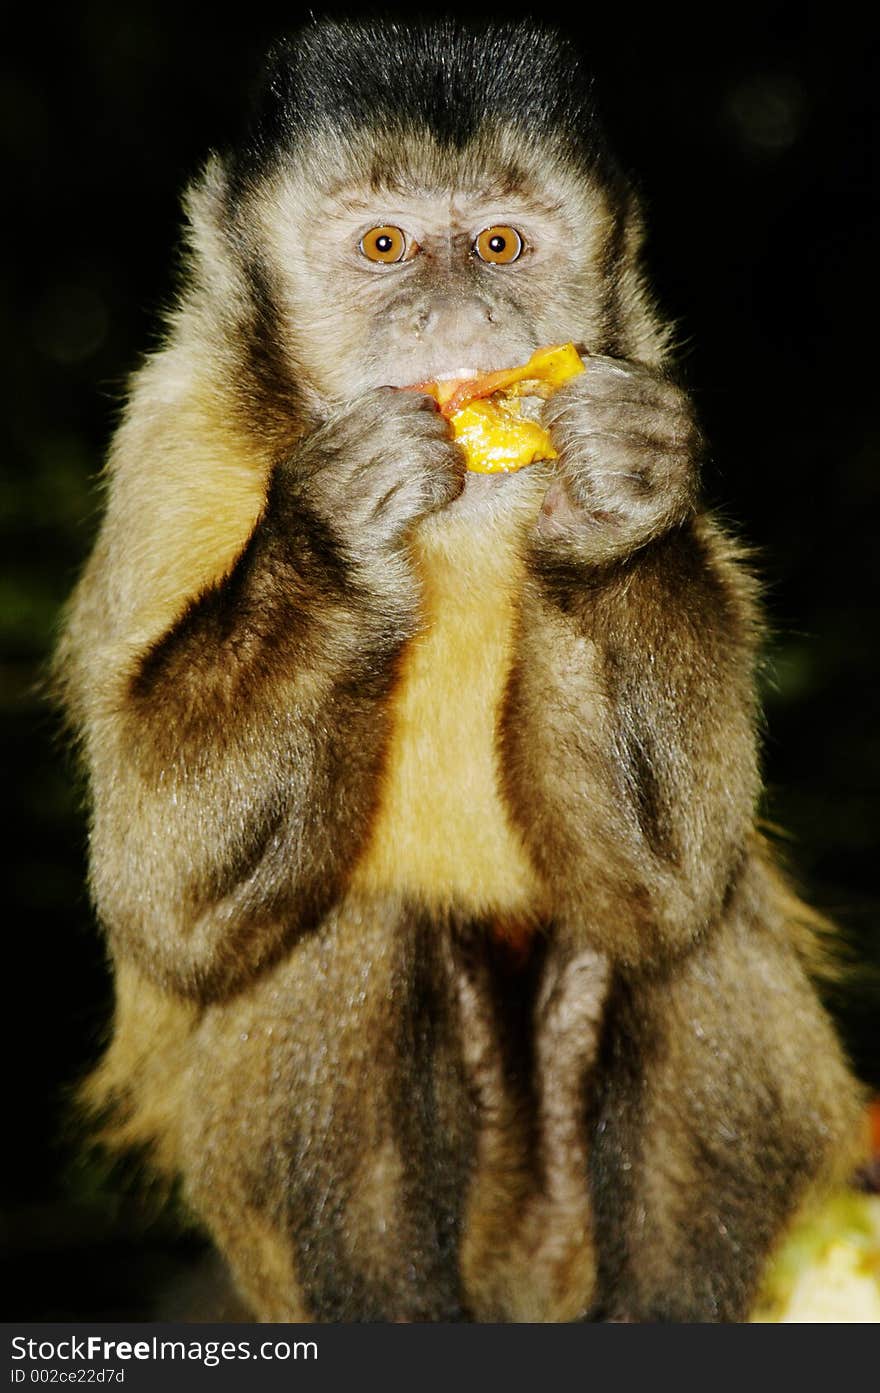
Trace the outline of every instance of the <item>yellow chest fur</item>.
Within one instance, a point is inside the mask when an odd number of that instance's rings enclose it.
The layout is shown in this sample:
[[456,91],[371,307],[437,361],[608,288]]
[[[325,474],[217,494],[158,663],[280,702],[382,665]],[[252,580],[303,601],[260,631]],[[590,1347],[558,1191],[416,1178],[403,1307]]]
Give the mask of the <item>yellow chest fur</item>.
[[515,526],[483,532],[470,525],[448,526],[422,538],[417,549],[424,599],[424,628],[408,648],[393,705],[393,725],[379,809],[371,838],[356,870],[355,886],[371,892],[405,892],[433,905],[459,905],[476,914],[527,914],[537,909],[537,880],[500,795],[496,728],[512,658],[518,597],[523,573]]

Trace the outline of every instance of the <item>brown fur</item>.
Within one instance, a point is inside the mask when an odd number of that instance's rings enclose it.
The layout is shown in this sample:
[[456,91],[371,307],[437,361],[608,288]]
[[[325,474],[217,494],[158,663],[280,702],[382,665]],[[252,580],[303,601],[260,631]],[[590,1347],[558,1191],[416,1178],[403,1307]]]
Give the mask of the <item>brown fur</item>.
[[[179,1175],[260,1319],[742,1319],[771,1248],[800,1203],[848,1163],[860,1098],[806,972],[815,928],[759,840],[754,659],[761,628],[754,583],[737,550],[698,506],[699,438],[688,399],[664,368],[668,341],[640,275],[638,206],[608,165],[579,162],[564,139],[489,120],[457,146],[402,126],[389,159],[369,136],[322,132],[245,175],[214,160],[189,196],[191,277],[165,347],[140,373],[109,461],[105,526],[69,610],[58,680],[89,769],[92,794],[92,888],[117,969],[113,1043],[87,1090],[92,1104],[116,1104],[115,1141],[150,1145],[158,1168]],[[503,480],[467,481],[443,422],[422,397],[387,389],[461,365],[491,365],[569,337],[590,353],[587,372],[547,409],[560,460]],[[365,272],[356,250],[363,219],[415,227],[424,250],[403,275]],[[534,258],[505,277],[475,266],[468,241],[486,219],[523,226]],[[299,254],[312,228],[323,230],[313,255]]]

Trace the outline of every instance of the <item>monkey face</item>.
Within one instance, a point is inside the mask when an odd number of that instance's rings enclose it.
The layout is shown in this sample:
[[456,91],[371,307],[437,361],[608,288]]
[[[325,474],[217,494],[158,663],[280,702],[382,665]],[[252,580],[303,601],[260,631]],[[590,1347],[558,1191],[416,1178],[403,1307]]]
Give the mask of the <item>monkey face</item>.
[[520,140],[513,151],[510,131],[482,136],[462,152],[440,147],[429,138],[398,137],[392,159],[362,144],[341,153],[338,177],[317,176],[314,160],[277,168],[259,192],[261,220],[285,338],[301,384],[325,403],[342,401],[374,387],[473,374],[522,362],[540,345],[572,339],[585,351],[600,351],[605,341],[607,244],[619,214],[607,190],[551,160],[546,149],[529,151]]
[[659,366],[670,337],[646,287],[640,266],[641,218],[636,195],[607,146],[577,54],[555,34],[528,26],[461,26],[445,20],[428,33],[422,26],[324,24],[310,28],[272,50],[250,129],[241,145],[212,160],[187,196],[193,295],[209,328],[205,347],[215,358],[222,344],[225,379],[248,438],[258,440],[270,460],[289,450],[301,434],[365,391],[513,366],[544,345],[571,341],[582,351]]

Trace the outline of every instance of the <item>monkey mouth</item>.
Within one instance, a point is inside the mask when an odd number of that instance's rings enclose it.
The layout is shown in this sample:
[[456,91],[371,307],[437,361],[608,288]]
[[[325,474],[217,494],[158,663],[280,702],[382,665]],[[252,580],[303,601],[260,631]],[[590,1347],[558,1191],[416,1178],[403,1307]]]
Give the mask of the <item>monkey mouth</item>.
[[444,366],[424,375],[421,380],[425,382],[440,383],[460,382],[477,378],[484,374],[488,369],[470,366],[456,366],[448,367]]
[[439,381],[458,380],[470,380],[479,376],[486,370],[473,367],[466,367],[458,366],[456,367],[442,370],[437,373],[435,380]]

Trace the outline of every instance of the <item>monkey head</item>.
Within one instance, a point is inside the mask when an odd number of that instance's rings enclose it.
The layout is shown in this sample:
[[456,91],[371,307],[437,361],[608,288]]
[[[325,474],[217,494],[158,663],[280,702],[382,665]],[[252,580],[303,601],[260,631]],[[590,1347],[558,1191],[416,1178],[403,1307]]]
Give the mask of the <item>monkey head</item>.
[[[468,29],[451,22],[425,28],[375,23],[341,25],[321,23],[274,48],[247,139],[232,157],[213,159],[188,201],[202,306],[217,322],[211,336],[233,346],[236,389],[250,415],[277,416],[280,399],[319,419],[335,405],[372,388],[475,373],[523,361],[540,345],[572,339],[581,349],[657,363],[665,341],[642,281],[637,256],[642,224],[634,193],[608,153],[574,49],[551,30],[521,26]],[[200,259],[212,273],[198,275]]]

